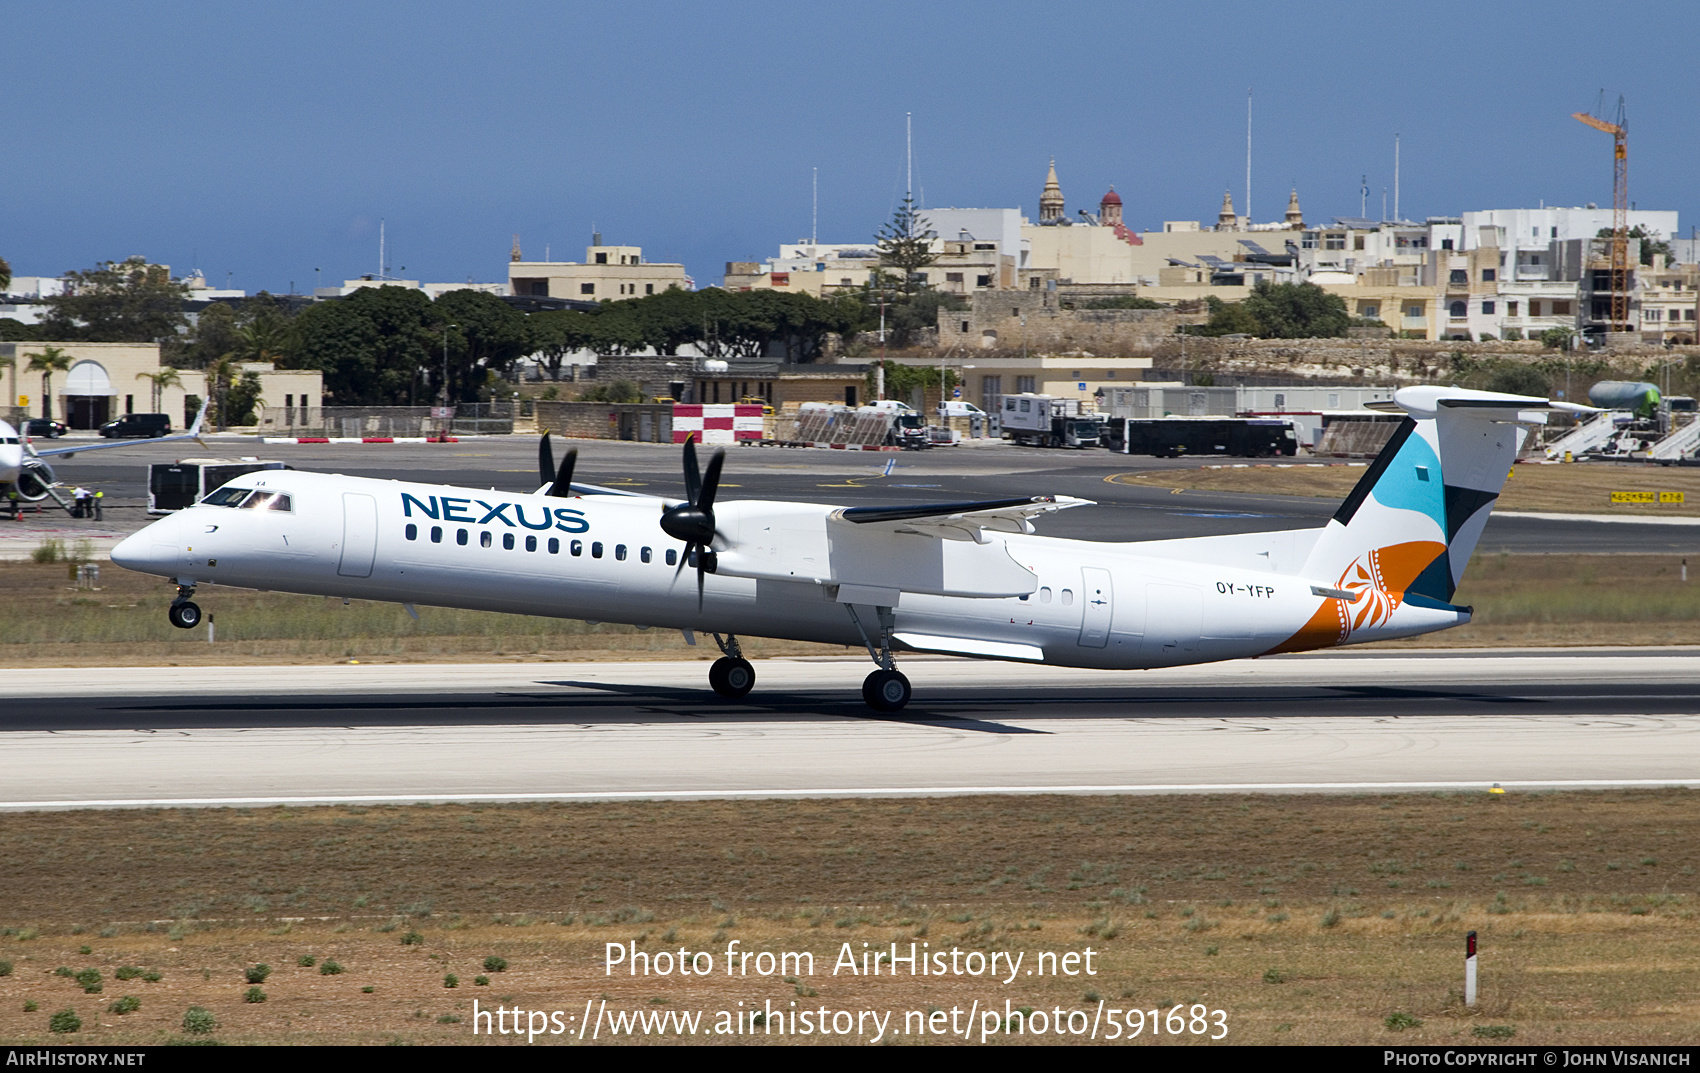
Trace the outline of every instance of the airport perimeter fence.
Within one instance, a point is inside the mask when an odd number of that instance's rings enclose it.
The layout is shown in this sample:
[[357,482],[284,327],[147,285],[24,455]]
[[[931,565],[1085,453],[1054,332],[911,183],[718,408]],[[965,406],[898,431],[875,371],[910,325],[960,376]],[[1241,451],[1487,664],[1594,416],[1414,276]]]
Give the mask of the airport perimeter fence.
[[516,419],[522,422],[532,417],[532,400],[524,399],[456,405],[449,417],[440,416],[441,410],[433,406],[265,407],[260,415],[260,430],[264,435],[281,436],[406,438],[442,435],[494,435],[514,433]]

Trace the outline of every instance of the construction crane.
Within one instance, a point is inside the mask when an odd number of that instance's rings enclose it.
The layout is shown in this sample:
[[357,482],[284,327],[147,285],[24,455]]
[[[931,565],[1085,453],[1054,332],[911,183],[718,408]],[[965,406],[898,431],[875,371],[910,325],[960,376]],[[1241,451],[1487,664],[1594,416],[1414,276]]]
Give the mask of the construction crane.
[[[1591,127],[1612,135],[1614,140],[1614,172],[1613,227],[1610,256],[1611,313],[1609,331],[1629,332],[1629,294],[1627,168],[1627,120],[1624,99],[1619,95],[1615,123],[1585,112],[1572,113],[1573,118]],[[1595,112],[1604,112],[1604,91]]]

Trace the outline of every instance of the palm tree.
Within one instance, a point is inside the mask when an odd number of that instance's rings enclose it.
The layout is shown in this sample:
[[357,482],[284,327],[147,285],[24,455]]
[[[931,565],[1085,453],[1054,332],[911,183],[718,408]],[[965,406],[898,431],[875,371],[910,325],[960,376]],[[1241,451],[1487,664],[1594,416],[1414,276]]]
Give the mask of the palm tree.
[[226,399],[232,383],[239,375],[235,353],[226,353],[206,366],[204,376],[210,401],[209,414],[213,419],[216,428],[224,428],[226,423]]
[[49,420],[53,418],[52,405],[51,378],[54,371],[68,371],[72,359],[62,349],[54,346],[47,346],[42,352],[25,355],[29,360],[27,371],[33,372],[40,371],[43,377],[43,416]]
[[150,380],[152,387],[153,413],[161,412],[163,390],[170,387],[179,387],[183,386],[179,371],[169,366],[165,366],[155,372],[142,372],[137,374],[136,378]]

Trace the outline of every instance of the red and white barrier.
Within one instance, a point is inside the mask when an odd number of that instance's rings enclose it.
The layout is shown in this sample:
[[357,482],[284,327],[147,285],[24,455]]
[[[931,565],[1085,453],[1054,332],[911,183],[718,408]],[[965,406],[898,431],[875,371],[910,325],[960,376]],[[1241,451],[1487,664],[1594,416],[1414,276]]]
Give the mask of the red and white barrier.
[[431,437],[264,437],[261,442],[268,444],[344,444],[458,442],[453,436],[443,440]]
[[675,404],[673,410],[673,443],[683,443],[687,437],[694,436],[697,442],[703,444],[730,444],[742,441],[760,441],[763,437],[763,406],[754,404]]

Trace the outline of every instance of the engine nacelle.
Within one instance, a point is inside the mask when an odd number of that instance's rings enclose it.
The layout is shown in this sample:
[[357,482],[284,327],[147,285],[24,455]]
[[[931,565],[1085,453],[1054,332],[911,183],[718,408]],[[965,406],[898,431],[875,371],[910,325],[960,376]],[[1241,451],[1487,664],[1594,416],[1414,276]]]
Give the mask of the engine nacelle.
[[22,499],[32,502],[43,500],[48,497],[48,490],[56,481],[56,477],[51,467],[44,461],[35,457],[26,457],[22,462],[16,486],[19,495]]

